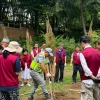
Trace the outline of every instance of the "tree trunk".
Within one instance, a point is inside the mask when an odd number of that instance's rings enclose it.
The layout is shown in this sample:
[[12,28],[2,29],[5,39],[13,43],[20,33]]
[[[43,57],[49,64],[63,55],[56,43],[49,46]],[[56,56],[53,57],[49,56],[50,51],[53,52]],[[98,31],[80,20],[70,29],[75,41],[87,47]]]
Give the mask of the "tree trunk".
[[82,0],[80,0],[80,4],[81,16],[83,29],[85,35],[87,35],[85,23],[84,19],[83,8]]
[[2,21],[2,0],[0,0],[0,21]]
[[38,12],[39,11],[35,10],[35,23],[36,33],[38,34],[39,23],[38,16]]

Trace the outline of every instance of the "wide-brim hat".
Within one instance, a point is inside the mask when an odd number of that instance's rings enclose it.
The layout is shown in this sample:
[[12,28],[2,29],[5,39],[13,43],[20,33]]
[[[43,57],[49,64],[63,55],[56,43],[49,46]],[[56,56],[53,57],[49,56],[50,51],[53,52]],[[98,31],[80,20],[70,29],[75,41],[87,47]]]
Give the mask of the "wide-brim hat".
[[20,53],[22,50],[22,49],[19,45],[19,43],[15,41],[11,41],[8,46],[9,47],[7,47],[3,50],[6,50],[10,52],[16,52]]
[[44,50],[48,52],[50,56],[53,56],[52,49],[51,48],[47,48]]

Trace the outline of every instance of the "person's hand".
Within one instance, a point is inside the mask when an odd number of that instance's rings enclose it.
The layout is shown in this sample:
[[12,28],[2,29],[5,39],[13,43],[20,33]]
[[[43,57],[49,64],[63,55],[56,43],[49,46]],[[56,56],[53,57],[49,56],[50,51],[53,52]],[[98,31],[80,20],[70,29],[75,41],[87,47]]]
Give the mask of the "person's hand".
[[64,65],[66,68],[66,63]]
[[48,72],[46,75],[47,78],[50,78],[51,76],[52,75]]
[[22,67],[21,70],[22,71],[23,71]]
[[98,75],[96,77],[100,78],[100,74],[96,74]]
[[94,82],[95,83],[100,84],[100,78],[96,77],[92,79]]
[[71,67],[74,65],[71,63],[70,66]]
[[54,63],[54,66],[56,66],[56,63]]
[[93,75],[89,76],[92,78],[90,79],[94,79],[97,78]]

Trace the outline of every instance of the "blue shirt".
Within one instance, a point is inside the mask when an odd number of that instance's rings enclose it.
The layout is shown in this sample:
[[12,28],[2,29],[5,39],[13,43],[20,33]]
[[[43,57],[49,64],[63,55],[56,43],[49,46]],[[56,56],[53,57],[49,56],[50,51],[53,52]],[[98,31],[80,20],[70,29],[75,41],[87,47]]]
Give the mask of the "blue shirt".
[[[58,49],[58,54],[61,55],[62,54],[62,50]],[[67,54],[65,50],[64,55],[65,57]],[[56,54],[53,55],[56,56]]]

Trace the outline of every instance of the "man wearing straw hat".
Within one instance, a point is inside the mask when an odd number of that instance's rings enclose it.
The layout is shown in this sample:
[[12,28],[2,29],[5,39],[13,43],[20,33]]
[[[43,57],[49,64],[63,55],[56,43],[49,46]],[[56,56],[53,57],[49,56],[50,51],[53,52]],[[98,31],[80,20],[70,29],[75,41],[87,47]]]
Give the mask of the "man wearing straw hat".
[[35,100],[33,94],[34,96],[35,91],[38,87],[39,85],[41,87],[44,94],[46,98],[46,100],[51,100],[51,97],[50,97],[46,88],[46,84],[44,80],[42,75],[43,75],[42,71],[43,72],[46,74],[46,78],[50,78],[51,76],[51,75],[48,70],[48,68],[46,69],[45,65],[46,67],[47,63],[46,57],[51,56],[53,56],[52,51],[52,49],[51,48],[47,48],[46,47],[45,52],[40,52],[34,59],[31,64],[31,72],[30,72],[32,79],[33,77],[34,85],[31,91],[30,96],[28,99],[29,100]]
[[5,48],[2,55],[0,55],[0,100],[19,100],[18,84],[19,83],[18,80],[19,72],[21,71],[20,64],[20,60],[16,55],[15,56],[16,52],[21,52],[22,50],[22,49],[16,41],[13,41],[9,43],[8,47]]

